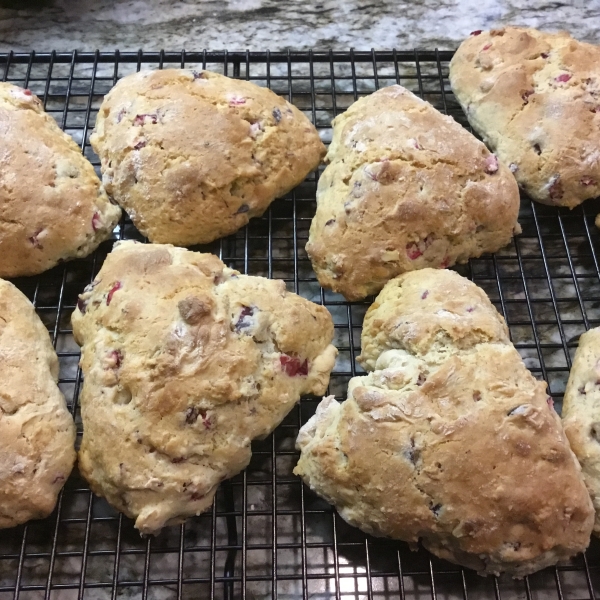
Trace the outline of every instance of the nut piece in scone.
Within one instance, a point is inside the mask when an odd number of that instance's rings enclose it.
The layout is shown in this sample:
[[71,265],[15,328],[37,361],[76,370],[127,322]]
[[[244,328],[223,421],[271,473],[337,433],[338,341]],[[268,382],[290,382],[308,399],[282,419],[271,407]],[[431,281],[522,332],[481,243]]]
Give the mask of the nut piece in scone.
[[108,192],[128,212],[137,228],[153,242],[168,243],[183,246],[206,243],[234,232],[265,211],[273,200],[295,187],[321,162],[325,149],[314,126],[298,109],[271,91],[246,81],[236,80],[207,71],[198,72],[179,69],[152,70],[125,76],[106,96],[100,109],[91,142],[100,157],[104,184]]
[[94,492],[105,497],[116,508],[135,519],[135,525],[142,533],[155,533],[166,525],[178,523],[209,508],[219,483],[245,468],[251,457],[250,441],[270,434],[304,393],[322,394],[326,390],[337,352],[331,343],[334,328],[328,310],[287,291],[284,282],[242,275],[226,266],[216,257],[166,245],[147,245],[125,242],[116,245],[92,284],[82,294],[72,319],[75,338],[82,347],[81,365],[86,378],[80,399],[84,431],[78,466]]
[[499,249],[509,243],[517,225],[519,202],[518,186],[508,169],[479,141],[450,117],[441,114],[429,104],[400,86],[396,85],[378,91],[358,101],[333,121],[333,139],[326,158],[329,163],[318,183],[317,208],[306,249],[321,285],[340,293],[350,300],[356,300],[379,291],[387,281],[401,273],[427,267],[443,268]]
[[322,400],[315,415],[301,428],[297,443],[302,455],[295,470],[315,492],[333,504],[346,521],[373,535],[391,537],[414,543],[420,540],[433,554],[485,574],[508,573],[518,578],[571,557],[588,546],[593,524],[593,508],[578,465],[543,383],[534,379],[508,338],[505,322],[480,289],[452,271],[426,269],[405,274],[387,283],[366,316],[362,336],[363,355],[359,359],[370,374],[350,380],[347,400],[340,404],[331,397]]
[[562,414],[564,428],[572,448],[580,463],[596,512],[596,518],[594,526],[594,533],[600,536],[600,328],[594,328],[581,335],[564,396]]
[[0,83],[0,277],[13,277],[38,274],[65,260],[87,256],[104,240],[109,237],[121,214],[120,208],[111,204],[93,168],[73,139],[61,130],[52,117],[45,113],[39,99],[29,91],[8,83]]
[[450,64],[450,80],[454,94],[462,106],[471,125],[482,137],[485,142],[512,171],[520,185],[532,199],[546,204],[573,208],[586,199],[600,195],[600,47],[577,41],[565,32],[553,34],[520,27],[506,27],[494,30],[474,33],[461,44]]
[[53,511],[59,494],[72,469],[75,458],[75,426],[62,394],[57,386],[59,363],[47,331],[27,298],[12,284],[0,278],[0,380],[2,384],[0,395],[0,528],[12,527],[32,519],[44,518]]

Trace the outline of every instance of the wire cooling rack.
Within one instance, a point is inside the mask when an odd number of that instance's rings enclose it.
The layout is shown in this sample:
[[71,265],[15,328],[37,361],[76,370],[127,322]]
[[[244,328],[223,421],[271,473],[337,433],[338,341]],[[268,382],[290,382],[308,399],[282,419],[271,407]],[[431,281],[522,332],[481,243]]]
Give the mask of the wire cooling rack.
[[[508,578],[484,578],[433,557],[423,550],[412,553],[404,543],[372,538],[345,524],[329,505],[310,492],[292,473],[298,455],[293,446],[299,428],[313,413],[319,399],[305,397],[270,437],[253,445],[253,459],[244,473],[221,485],[211,511],[180,526],[167,528],[157,537],[141,538],[130,522],[92,494],[76,472],[70,477],[50,518],[0,532],[0,600],[75,599],[209,599],[428,600],[572,600],[595,599],[600,586],[600,543],[594,539],[587,553],[568,565],[550,569],[516,582]],[[88,159],[99,164],[87,141],[103,96],[120,77],[141,68],[183,67],[204,68],[268,86],[303,110],[317,126],[324,142],[331,141],[330,120],[360,96],[394,83],[400,83],[468,126],[447,82],[449,52],[347,52],[229,53],[225,52],[173,53],[0,54],[0,78],[29,88],[43,99],[47,111],[77,140]],[[544,207],[523,198],[520,221],[524,231],[511,245],[495,255],[475,259],[456,269],[482,286],[507,320],[514,343],[535,375],[546,380],[559,409],[579,334],[600,323],[599,233],[592,223],[600,204],[593,200],[572,211]],[[331,379],[330,392],[343,400],[348,379],[361,371],[354,359],[359,352],[362,319],[370,301],[351,303],[319,287],[304,250],[315,205],[316,173],[290,194],[274,203],[262,218],[256,219],[236,234],[199,249],[215,253],[229,265],[245,273],[284,279],[290,289],[329,308],[335,320],[335,343],[341,352]],[[61,361],[60,385],[81,432],[78,400],[82,379],[69,319],[79,292],[92,280],[115,239],[141,238],[129,220],[123,217],[112,238],[87,259],[66,263],[40,276],[14,281],[32,301],[50,332]]]

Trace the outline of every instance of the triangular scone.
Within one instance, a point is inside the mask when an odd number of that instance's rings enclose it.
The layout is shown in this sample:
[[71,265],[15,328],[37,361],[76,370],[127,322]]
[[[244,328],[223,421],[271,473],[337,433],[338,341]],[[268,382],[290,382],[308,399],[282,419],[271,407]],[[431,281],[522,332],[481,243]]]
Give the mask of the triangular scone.
[[333,138],[326,157],[329,164],[318,181],[317,208],[306,249],[321,285],[354,300],[379,292],[386,282],[401,273],[427,267],[443,268],[499,249],[509,243],[515,230],[519,231],[517,221],[520,202],[517,183],[507,167],[501,164],[480,141],[455,121],[398,84],[380,90],[359,100],[333,121]]
[[219,483],[241,471],[251,459],[250,442],[271,433],[304,393],[322,394],[326,390],[337,352],[332,344],[333,324],[327,309],[286,291],[285,282],[242,275],[226,266],[214,255],[197,253],[166,245],[147,245],[125,242],[116,245],[92,284],[82,294],[72,318],[75,339],[82,347],[81,366],[86,377],[80,399],[84,430],[78,466],[94,492],[105,497],[115,507],[136,520],[135,526],[143,533],[155,533],[165,525],[178,523],[209,508]]
[[29,301],[13,284],[0,279],[0,379],[2,387],[0,394],[0,528],[13,527],[29,520],[46,517],[53,511],[59,494],[71,472],[75,459],[75,425],[58,385],[59,363],[47,330]]
[[576,461],[543,382],[536,381],[509,340],[505,323],[479,287],[453,272],[427,269],[404,274],[388,283],[364,318],[361,362],[371,373],[350,380],[347,400],[340,404],[331,397],[322,401],[316,413],[300,431],[297,443],[302,455],[295,470],[313,490],[333,504],[345,520],[375,536],[388,536],[414,543],[420,540],[435,555],[487,574],[509,573],[517,578],[572,556],[588,547],[593,521],[593,508]]
[[71,137],[60,129],[52,116],[45,112],[41,101],[30,91],[8,83],[0,84],[0,277],[13,277],[38,274],[66,260],[88,256],[104,240],[108,238],[120,217],[122,211],[111,203],[91,163],[83,156],[79,147]]
[[593,532],[600,536],[600,328],[594,328],[581,335],[564,396],[562,414],[564,428],[572,448],[582,467],[582,471],[596,510],[596,519]]
[[577,41],[565,32],[553,34],[521,27],[506,27],[489,31],[475,31],[459,47],[450,64],[450,80],[454,94],[462,106],[472,127],[480,134],[485,142],[512,171],[521,187],[535,200],[550,205],[573,207],[585,200],[600,195],[600,47]]

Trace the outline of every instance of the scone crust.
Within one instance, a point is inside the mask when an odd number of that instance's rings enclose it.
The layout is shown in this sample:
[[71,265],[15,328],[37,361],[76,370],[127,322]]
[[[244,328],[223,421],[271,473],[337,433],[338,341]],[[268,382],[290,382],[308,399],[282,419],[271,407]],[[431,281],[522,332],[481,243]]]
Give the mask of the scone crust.
[[[537,381],[526,368],[519,354],[509,342],[504,321],[480,289],[453,272],[427,269],[402,275],[386,285],[364,322],[362,363],[371,373],[350,380],[347,400],[340,404],[331,397],[322,401],[314,417],[301,429],[297,444],[302,453],[296,471],[312,489],[335,505],[343,518],[371,534],[421,543],[436,555],[486,574],[510,573],[518,578],[573,556],[587,547],[593,523],[593,510],[581,473],[543,382]],[[391,335],[393,322],[401,330]],[[391,338],[382,344],[386,330]],[[422,323],[427,312],[431,322]]]
[[111,204],[92,165],[81,153],[79,146],[59,128],[54,119],[45,112],[39,99],[29,91],[8,83],[0,83],[0,277],[13,277],[38,274],[65,260],[87,256],[104,240],[109,237],[121,214],[120,208]]
[[331,343],[334,328],[328,310],[286,291],[285,282],[241,275],[227,267],[216,257],[166,245],[146,245],[124,242],[115,246],[95,280],[84,293],[72,318],[75,339],[82,347],[81,364],[85,379],[80,401],[84,431],[78,467],[94,491],[136,521],[136,526],[142,533],[155,533],[167,524],[178,523],[209,508],[219,482],[240,472],[250,462],[250,441],[270,433],[304,393],[324,394],[337,352]]
[[355,102],[348,110],[333,121],[333,137],[326,159],[329,164],[320,178],[317,193],[317,208],[306,249],[321,285],[340,293],[350,300],[356,300],[379,291],[387,281],[401,273],[427,267],[443,268],[499,249],[509,242],[517,225],[519,202],[518,186],[508,169],[491,154],[483,144],[451,118],[443,114],[398,84],[380,90]]
[[581,465],[584,478],[590,492],[596,513],[594,533],[600,536],[600,385],[600,328],[594,328],[581,335],[571,370],[563,401],[562,415],[564,427],[572,448]]
[[153,242],[168,243],[183,246],[205,243],[234,232],[265,211],[272,201],[300,183],[308,173],[317,167],[326,151],[314,126],[297,108],[271,91],[246,81],[236,80],[210,72],[175,69],[140,72],[124,77],[105,97],[99,112],[91,142],[101,160],[105,188],[129,214],[137,228]]
[[75,425],[57,384],[59,368],[58,360],[47,331],[27,298],[11,283],[0,279],[0,374],[2,385],[0,396],[0,528],[12,527],[30,520],[45,517],[54,509],[57,497],[72,469],[75,458]]
[[460,45],[450,64],[450,80],[453,92],[463,108],[471,125],[500,159],[510,167],[519,183],[531,198],[546,204],[573,208],[586,199],[600,196],[600,47],[574,40],[566,31],[554,34],[518,27],[505,27],[500,29],[474,33]]

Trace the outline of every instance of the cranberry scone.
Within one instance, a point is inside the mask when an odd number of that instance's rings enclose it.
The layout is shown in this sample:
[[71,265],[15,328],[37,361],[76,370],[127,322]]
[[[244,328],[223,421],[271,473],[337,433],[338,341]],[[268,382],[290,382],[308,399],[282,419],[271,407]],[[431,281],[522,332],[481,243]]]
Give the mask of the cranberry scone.
[[84,430],[78,466],[94,492],[105,497],[116,508],[135,520],[135,526],[143,533],[156,533],[166,525],[178,523],[209,508],[219,483],[243,470],[251,458],[250,442],[271,433],[304,393],[323,394],[338,351],[332,346],[333,324],[327,309],[286,291],[285,282],[241,275],[210,254],[201,254],[167,245],[148,245],[125,242],[116,245],[92,284],[82,294],[72,318],[75,339],[82,347],[81,365],[86,378],[80,400]]
[[71,471],[75,460],[75,425],[57,384],[59,369],[58,359],[47,331],[28,299],[12,284],[0,278],[0,378],[2,385],[0,396],[0,528],[12,527],[30,520],[46,517],[55,507],[58,495]]
[[543,383],[533,377],[510,342],[506,325],[481,288],[451,271],[426,269],[407,273],[389,282],[365,315],[360,362],[370,373],[350,380],[347,400],[340,404],[332,397],[323,399],[313,417],[301,428],[296,444],[302,453],[295,471],[314,491],[334,505],[345,520],[374,536],[387,536],[413,543],[420,542],[435,555],[485,574],[508,573],[518,578],[568,558],[588,547],[593,523],[593,509],[581,472]]
[[520,185],[531,198],[545,204],[574,208],[586,199],[600,195],[600,47],[577,41],[565,32],[553,34],[520,27],[507,27],[489,31],[475,31],[460,46],[450,64],[450,80],[454,94],[463,108],[471,125],[482,137],[485,142],[512,171]]
[[206,243],[234,232],[265,211],[274,199],[286,193],[300,183],[321,162],[325,149],[314,126],[297,108],[271,91],[246,81],[236,80],[211,72],[176,69],[139,72],[125,77],[106,95],[99,112],[91,143],[100,157],[104,184],[109,194],[128,212],[137,228],[153,242],[168,243],[183,246]]
[[479,141],[450,117],[442,115],[433,106],[396,84],[359,100],[333,121],[333,138],[326,159],[329,163],[319,181],[317,193],[317,208],[306,249],[321,285],[340,293],[350,300],[356,300],[379,291],[387,281],[401,273],[427,267],[443,268],[499,249],[509,243],[517,226],[519,203],[518,186],[508,169]]
[[596,511],[596,518],[594,526],[594,533],[600,536],[600,373],[600,328],[594,328],[581,335],[571,370],[563,401],[562,415],[564,428],[573,450],[578,459]]
[[87,256],[104,240],[109,237],[121,214],[120,208],[111,204],[93,167],[70,136],[60,129],[53,118],[46,113],[39,99],[29,91],[8,83],[0,83],[0,277],[13,277],[38,274],[65,260]]

